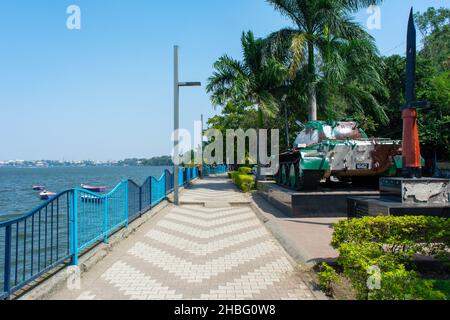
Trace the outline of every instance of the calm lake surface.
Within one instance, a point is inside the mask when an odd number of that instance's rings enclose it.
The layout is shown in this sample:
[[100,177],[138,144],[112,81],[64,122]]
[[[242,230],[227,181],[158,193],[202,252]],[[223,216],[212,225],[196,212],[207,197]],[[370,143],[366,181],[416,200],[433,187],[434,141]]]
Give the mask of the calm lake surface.
[[0,220],[4,220],[7,217],[24,214],[42,203],[38,196],[40,192],[31,190],[33,185],[43,185],[49,191],[58,193],[73,188],[78,187],[82,184],[97,186],[107,186],[109,191],[124,179],[130,179],[141,185],[149,176],[160,177],[165,169],[173,170],[169,167],[55,167],[53,168],[0,168]]

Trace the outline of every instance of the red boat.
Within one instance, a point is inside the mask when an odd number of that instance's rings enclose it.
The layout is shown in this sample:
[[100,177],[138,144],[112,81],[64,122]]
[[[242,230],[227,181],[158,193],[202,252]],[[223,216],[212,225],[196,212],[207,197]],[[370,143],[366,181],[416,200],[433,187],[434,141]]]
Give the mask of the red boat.
[[105,192],[107,189],[108,188],[104,186],[98,187],[85,185],[81,185],[82,188],[89,191],[99,193]]
[[57,195],[56,193],[45,191],[44,191],[39,194],[41,200],[48,200],[53,197]]

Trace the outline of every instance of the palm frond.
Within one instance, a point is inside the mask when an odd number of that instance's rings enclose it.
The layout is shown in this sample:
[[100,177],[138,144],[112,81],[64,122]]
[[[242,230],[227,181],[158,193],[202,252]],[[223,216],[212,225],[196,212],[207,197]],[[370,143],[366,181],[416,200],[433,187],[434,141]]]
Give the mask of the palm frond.
[[254,73],[258,72],[261,67],[262,60],[262,49],[264,45],[264,41],[261,39],[255,39],[254,34],[250,31],[247,32],[243,32],[241,39],[242,49],[243,51],[244,65]]
[[285,64],[290,64],[290,60],[292,56],[291,52],[292,40],[295,35],[299,33],[298,30],[293,29],[289,28],[285,28],[271,34],[265,39],[264,44],[264,50],[263,50],[265,57],[272,57]]
[[277,113],[279,109],[279,104],[277,100],[270,92],[266,91],[262,91],[259,95],[258,104],[262,111],[264,115],[271,118],[275,116],[276,116]]
[[[305,9],[307,5],[308,0],[265,0],[270,4],[278,11],[283,15],[291,19],[303,32],[307,31],[305,21],[306,21],[305,16],[307,16],[305,13]],[[312,0],[308,2],[313,2]]]
[[308,35],[305,33],[298,33],[293,36],[291,46],[292,58],[292,62],[290,68],[290,76],[292,80],[295,76],[300,66],[304,61],[305,54],[306,50],[306,47],[308,39]]
[[372,5],[378,5],[384,2],[384,0],[339,0],[344,8],[348,10],[354,12],[356,12],[364,8],[366,8]]

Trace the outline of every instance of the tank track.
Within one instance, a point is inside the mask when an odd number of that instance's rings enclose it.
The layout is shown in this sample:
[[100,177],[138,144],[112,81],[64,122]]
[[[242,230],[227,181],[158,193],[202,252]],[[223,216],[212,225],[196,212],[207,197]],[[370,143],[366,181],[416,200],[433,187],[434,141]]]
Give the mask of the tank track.
[[297,191],[306,190],[317,190],[324,175],[323,171],[314,171],[310,170],[299,172],[301,171],[300,164],[300,159],[298,159],[280,163],[280,168],[275,178],[278,185]]

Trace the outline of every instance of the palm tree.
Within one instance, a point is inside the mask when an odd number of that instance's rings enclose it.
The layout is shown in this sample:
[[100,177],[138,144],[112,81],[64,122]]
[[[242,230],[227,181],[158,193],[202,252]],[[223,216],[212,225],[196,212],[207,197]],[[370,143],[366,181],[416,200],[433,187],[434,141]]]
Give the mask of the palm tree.
[[316,90],[318,79],[317,63],[334,60],[333,62],[344,62],[346,57],[338,56],[339,52],[334,51],[326,44],[366,39],[371,39],[361,26],[352,20],[351,14],[364,7],[382,2],[381,0],[266,0],[294,23],[295,28],[286,28],[272,34],[268,37],[269,50],[282,60],[289,61],[291,77],[295,78],[301,67],[305,65],[308,97],[308,105],[309,121],[317,120],[317,95]]
[[[243,106],[248,110],[256,109],[258,114],[257,121],[257,125],[258,129],[264,126],[263,116],[273,117],[277,114],[279,102],[274,94],[275,90],[283,84],[288,75],[288,70],[285,65],[279,62],[272,57],[264,55],[265,41],[266,40],[254,37],[253,33],[251,31],[243,33],[241,40],[243,53],[243,61],[236,60],[226,55],[220,57],[214,65],[215,70],[212,76],[208,79],[207,92],[211,94],[211,99],[214,106],[225,106],[229,104],[233,104]],[[259,150],[258,152],[258,165],[259,163]]]
[[[320,45],[325,59],[320,65],[321,78],[317,84],[318,89],[317,99],[325,108],[326,113],[332,118],[338,118],[349,114],[361,122],[366,129],[375,129],[375,123],[370,123],[372,118],[382,124],[386,124],[389,120],[384,107],[378,103],[378,98],[388,96],[385,83],[381,75],[382,74],[383,62],[374,43],[370,38],[347,41],[327,41]],[[344,113],[339,116],[339,112]]]
[[236,60],[226,55],[220,57],[214,65],[215,70],[212,76],[208,79],[207,92],[211,94],[211,99],[214,106],[224,106],[231,102],[241,105],[245,105],[249,108],[256,108],[260,114],[258,124],[262,128],[262,115],[264,114],[269,117],[274,116],[278,109],[278,102],[273,93],[275,89],[282,85],[287,76],[287,68],[272,57],[265,56],[263,50],[265,46],[265,41],[259,38],[255,39],[254,34],[250,31],[243,34],[241,39],[243,52],[243,61]]

